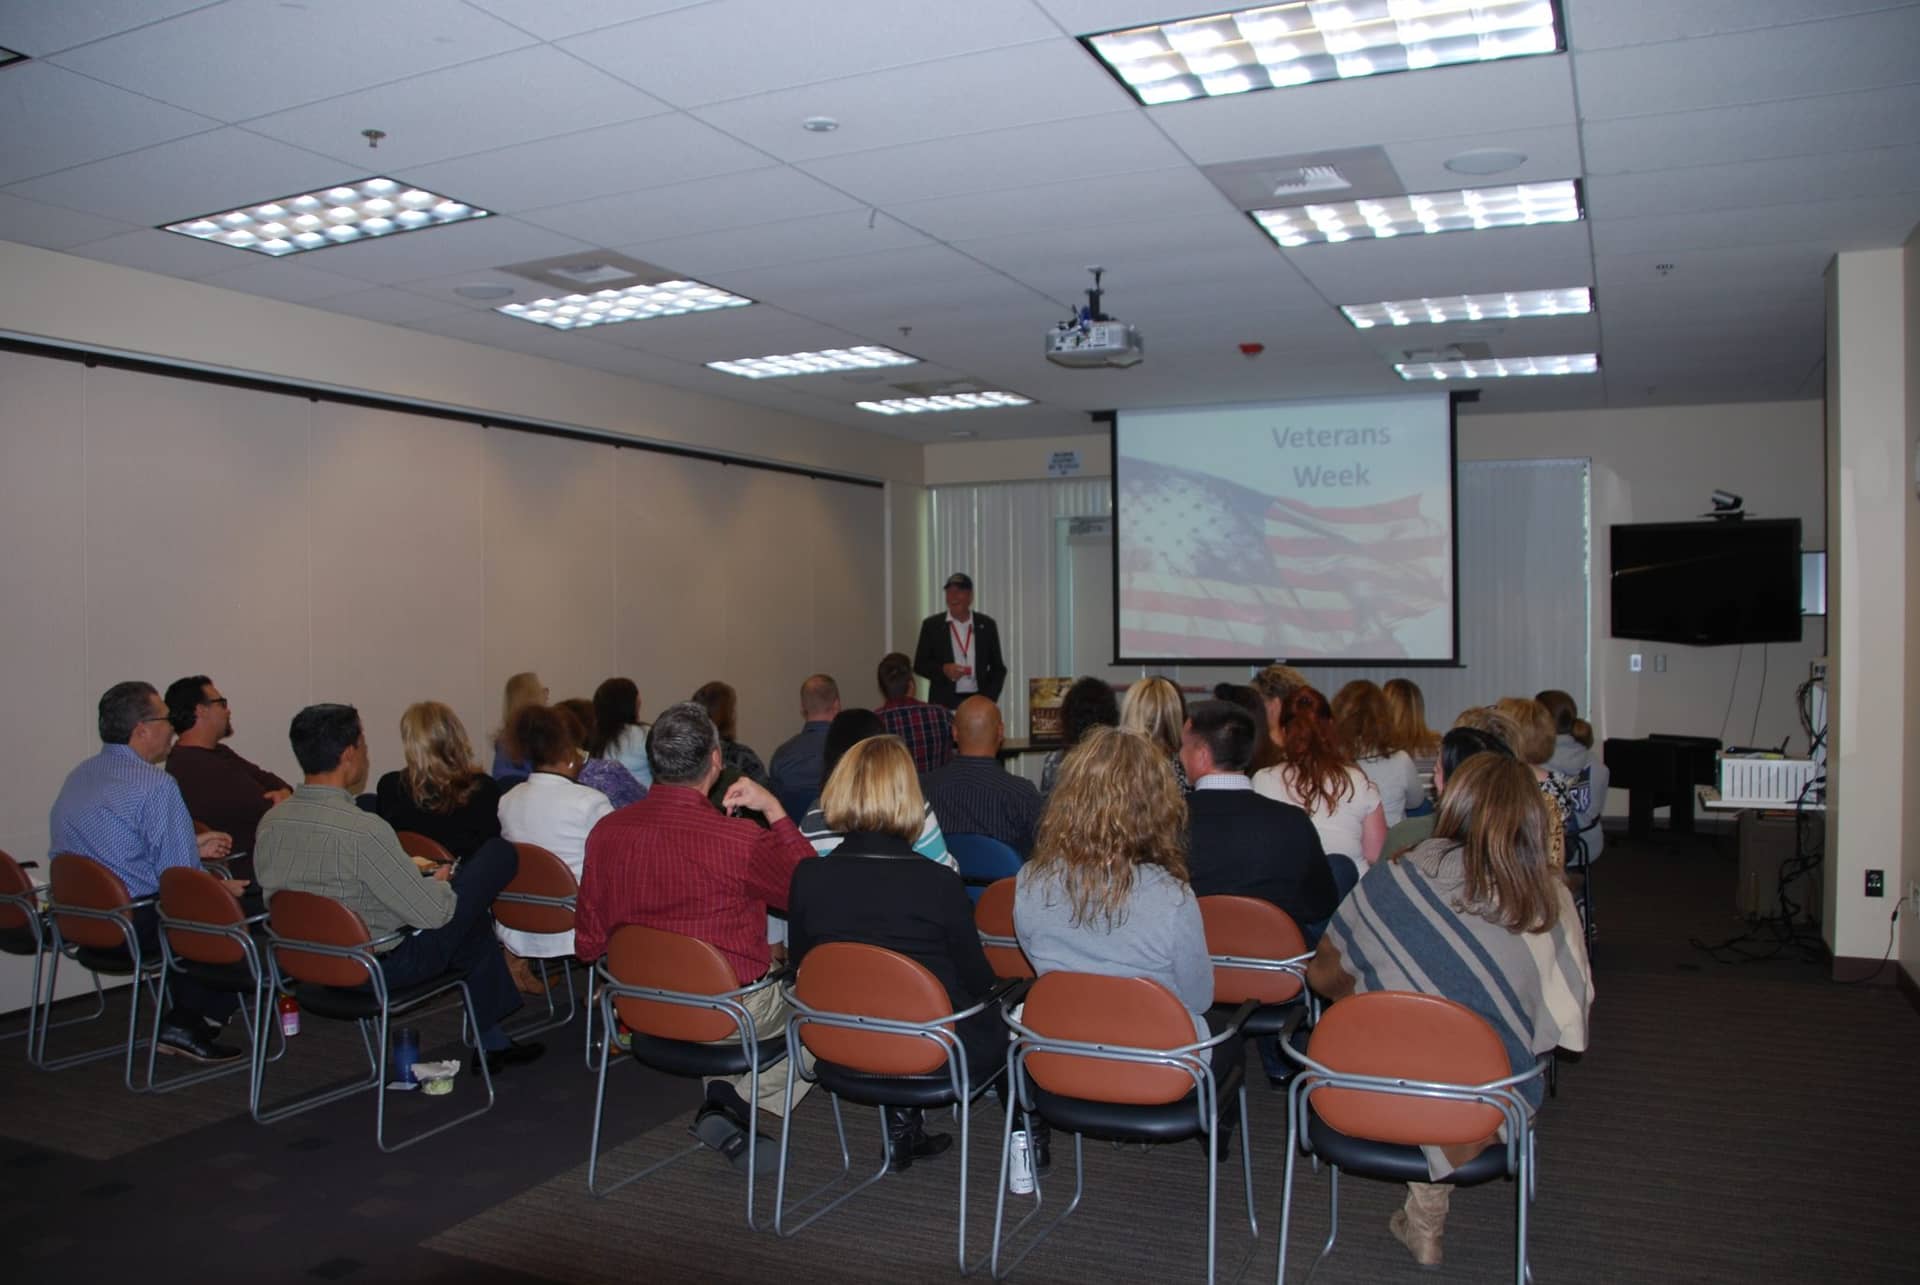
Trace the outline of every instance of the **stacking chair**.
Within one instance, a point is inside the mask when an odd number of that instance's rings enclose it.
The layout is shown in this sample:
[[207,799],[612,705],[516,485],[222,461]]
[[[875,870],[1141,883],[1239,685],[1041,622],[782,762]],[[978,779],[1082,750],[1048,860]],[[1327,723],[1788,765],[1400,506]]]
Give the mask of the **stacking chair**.
[[[693,1078],[723,1077],[762,1072],[787,1055],[786,1030],[760,1032],[747,1005],[756,995],[780,984],[786,974],[777,972],[747,986],[739,985],[732,966],[711,942],[633,924],[617,929],[598,968],[602,1030],[610,1037],[617,1017],[630,1029],[630,1060],[672,1075]],[[588,1192],[599,1199],[707,1148],[699,1141],[605,1186],[599,1182],[600,1145],[612,1038],[601,1040],[588,1170]],[[755,1096],[747,1123],[746,1221],[750,1230],[765,1229],[755,1219],[759,1110]]]
[[270,1123],[370,1089],[376,1096],[376,1142],[381,1152],[397,1151],[491,1110],[496,1100],[486,1057],[477,1059],[486,1094],[486,1104],[391,1144],[384,1133],[390,1019],[457,989],[463,1005],[465,1027],[478,1033],[479,1025],[465,977],[450,972],[398,991],[389,988],[374,951],[405,937],[406,929],[374,939],[358,913],[333,898],[284,889],[270,898],[268,923],[276,985],[283,976],[296,982],[295,995],[305,1016],[356,1022],[372,1069],[368,1077],[314,1093],[270,1109],[260,1107],[267,1060],[256,1051],[252,1111],[257,1122]]
[[[162,1004],[161,973],[164,964],[158,953],[143,950],[133,916],[154,903],[155,897],[131,898],[121,878],[93,859],[73,854],[57,854],[51,861],[47,914],[51,932],[47,947],[50,962],[44,992],[36,997],[41,1009],[31,1044],[30,1061],[41,1070],[58,1070],[118,1055],[123,1057],[123,1080],[129,1091],[144,1091],[134,1078],[135,1056],[142,1042],[138,1035],[141,1003],[147,998],[156,1005]],[[101,975],[128,977],[131,981],[126,1035],[121,1042],[49,1060],[46,1051],[51,1005],[63,956],[94,973],[96,988]]]
[[1172,992],[1151,979],[1051,971],[1037,980],[1026,997],[1021,1017],[1007,1019],[1015,1035],[1009,1051],[1010,1087],[1018,1093],[1020,1107],[1054,1127],[1075,1134],[1076,1186],[1071,1200],[1010,1259],[1002,1262],[1002,1252],[1043,1210],[1040,1178],[1036,1173],[1032,1209],[1003,1237],[1013,1113],[1009,1111],[1004,1135],[992,1257],[994,1279],[1003,1279],[1078,1206],[1084,1193],[1084,1144],[1087,1137],[1124,1141],[1171,1142],[1203,1137],[1207,1143],[1207,1281],[1215,1281],[1218,1168],[1213,1153],[1223,1120],[1221,1102],[1237,1094],[1242,1136],[1241,1155],[1250,1233],[1257,1239],[1246,1088],[1241,1064],[1226,1069],[1215,1084],[1209,1057],[1259,1005],[1250,999],[1237,1009],[1229,1029],[1204,1040],[1196,1038],[1193,1017]]
[[1217,895],[1198,898],[1214,972],[1216,1006],[1235,1007],[1250,1000],[1258,1004],[1242,1028],[1247,1037],[1277,1035],[1304,1003],[1311,1019],[1316,1001],[1306,984],[1306,968],[1312,956],[1297,925],[1287,912],[1264,900],[1242,896]]
[[[28,871],[37,867],[37,862],[19,862],[0,850],[0,953],[33,958],[33,968],[25,1028],[5,1034],[0,1039],[22,1038],[28,1058],[34,1057],[36,1032],[41,1018],[41,986],[50,939],[45,907],[45,886],[34,883]],[[50,1023],[55,1028],[93,1020],[105,1012],[105,998],[97,974],[92,974],[95,1004],[92,1012]]]
[[996,975],[1003,979],[1024,979],[1034,977],[1035,973],[1015,935],[1013,908],[1016,881],[1011,877],[998,880],[985,889],[975,904],[975,926],[980,935],[984,952]]
[[948,834],[946,838],[949,852],[955,857],[959,873],[968,887],[969,895],[978,903],[985,888],[998,880],[1017,875],[1023,863],[1018,853],[1002,841],[983,834]]
[[1502,1040],[1485,1020],[1461,1004],[1436,996],[1402,992],[1373,992],[1351,996],[1326,1008],[1304,1054],[1283,1042],[1283,1051],[1302,1065],[1289,1090],[1288,1139],[1276,1283],[1284,1285],[1295,1168],[1302,1153],[1329,1165],[1332,1223],[1315,1268],[1331,1253],[1337,1236],[1340,1170],[1394,1182],[1432,1182],[1422,1146],[1466,1145],[1486,1141],[1492,1144],[1440,1181],[1463,1187],[1507,1177],[1515,1179],[1517,1200],[1515,1281],[1527,1282],[1527,1221],[1534,1190],[1535,1141],[1531,1112],[1520,1087],[1542,1074],[1542,1063],[1514,1075]]
[[[956,1024],[994,1007],[1015,983],[1004,981],[983,1001],[956,1014],[945,988],[924,964],[903,955],[869,944],[838,942],[814,946],[807,954],[789,991],[788,1048],[802,1044],[815,1058],[811,1072],[789,1057],[774,1229],[780,1237],[792,1236],[888,1174],[886,1108],[953,1106],[957,1113],[959,1138],[958,1265],[963,1276],[984,1264],[985,1255],[970,1263],[967,1256],[967,1201],[972,1103],[998,1079],[1003,1066],[981,1083],[973,1083]],[[796,1075],[811,1079],[831,1095],[841,1155],[840,1172],[788,1206],[785,1200]],[[792,1225],[786,1221],[794,1212],[845,1184],[853,1172],[840,1105],[843,1100],[879,1108],[880,1167]]]
[[[233,993],[241,999],[240,1013],[249,1035],[249,1058],[245,1064],[217,1065],[162,1081],[156,1079],[156,1058],[163,1005],[155,1004],[148,1050],[147,1083],[153,1092],[165,1092],[244,1069],[249,1071],[250,1106],[258,1086],[258,1061],[266,1056],[268,1030],[279,1031],[273,1010],[276,993],[270,969],[251,930],[266,919],[265,913],[248,918],[237,897],[206,869],[179,866],[161,872],[158,905],[163,980],[184,975],[210,989]],[[287,1047],[283,1033],[271,1061],[283,1056]]]
[[[551,851],[534,844],[517,843],[518,873],[496,898],[493,912],[496,923],[512,930],[541,934],[573,932],[579,884],[571,869]],[[566,1007],[562,1014],[547,986],[549,959],[537,958],[546,1007],[545,1015],[512,1030],[514,1037],[527,1036],[569,1024],[578,1010],[573,973],[567,956],[557,961],[566,984]],[[588,1054],[591,1058],[591,1019],[587,1035]]]

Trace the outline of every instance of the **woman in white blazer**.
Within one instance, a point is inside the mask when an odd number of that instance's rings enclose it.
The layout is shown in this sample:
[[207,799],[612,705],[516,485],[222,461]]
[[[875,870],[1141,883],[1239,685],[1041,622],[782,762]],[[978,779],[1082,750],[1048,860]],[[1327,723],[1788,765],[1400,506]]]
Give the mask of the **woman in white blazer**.
[[[513,728],[514,739],[534,767],[531,776],[502,795],[498,808],[502,836],[511,842],[532,844],[550,850],[579,877],[584,867],[586,837],[596,823],[614,809],[602,791],[578,784],[579,750],[571,723],[550,706],[534,705],[517,712]],[[534,934],[496,927],[497,934],[507,949],[510,968],[522,990],[539,994],[543,988],[525,959],[570,957],[574,950],[573,933]]]

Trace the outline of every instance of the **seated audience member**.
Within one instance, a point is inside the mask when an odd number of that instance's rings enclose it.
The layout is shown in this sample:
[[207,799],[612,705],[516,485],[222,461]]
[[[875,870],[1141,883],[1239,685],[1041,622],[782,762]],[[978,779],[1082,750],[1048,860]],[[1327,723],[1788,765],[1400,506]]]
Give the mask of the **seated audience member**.
[[1142,735],[1161,748],[1167,757],[1183,795],[1191,789],[1191,782],[1183,765],[1180,754],[1186,713],[1184,699],[1178,687],[1166,678],[1156,676],[1138,680],[1128,689],[1123,703],[1119,725],[1122,729]]
[[1576,725],[1581,724],[1576,703],[1569,693],[1556,689],[1547,689],[1538,693],[1534,699],[1546,710],[1553,722],[1556,736],[1554,750],[1546,765],[1548,770],[1571,781],[1577,781],[1592,762],[1591,749],[1592,733],[1589,725],[1585,743],[1576,736]]
[[[173,738],[170,709],[150,684],[130,680],[110,687],[98,701],[97,722],[101,751],[78,765],[67,777],[49,813],[50,858],[69,853],[89,858],[119,877],[132,899],[156,895],[162,870],[199,867],[201,860],[224,858],[232,849],[230,836],[216,831],[197,836],[177,781],[161,767]],[[185,974],[168,978],[170,1005],[162,1018],[157,1052],[205,1063],[229,1062],[242,1056],[240,1049],[215,1042],[238,1003],[235,994],[204,987]],[[144,959],[160,959],[156,910],[148,904],[130,912]],[[226,887],[237,895],[246,888],[242,880],[225,880]]]
[[1280,763],[1283,740],[1280,731],[1283,711],[1288,698],[1297,690],[1310,686],[1306,676],[1296,668],[1282,664],[1268,666],[1252,677],[1249,687],[1260,702],[1261,711],[1257,716],[1262,726],[1264,753],[1258,751],[1253,765],[1255,772]]
[[[868,739],[888,734],[876,712],[864,709],[841,710],[831,723],[824,747],[823,766],[828,779],[849,749]],[[950,868],[957,868],[957,862],[950,853],[933,807],[922,798],[923,819],[913,841],[914,850],[922,856]],[[816,798],[811,803],[800,824],[800,830],[818,855],[824,856],[836,849],[844,836],[827,823],[822,799]],[[915,792],[919,796],[919,786],[916,781]]]
[[[613,932],[634,923],[707,941],[727,958],[741,987],[758,982],[769,969],[766,911],[785,909],[794,869],[814,853],[772,793],[746,775],[734,780],[721,800],[727,810],[750,809],[764,814],[770,825],[765,829],[717,810],[706,797],[723,771],[720,733],[702,705],[685,701],[661,712],[648,739],[655,783],[646,798],[603,819],[588,836],[586,863],[576,915],[576,952],[584,961],[601,959]],[[748,1109],[742,1091],[755,1093],[761,1111],[783,1112],[786,1068],[772,1065],[762,1073],[706,1082],[706,1099],[693,1121],[696,1137],[736,1162],[745,1161]],[[746,1006],[762,1035],[783,1031],[789,1012],[777,985],[755,993]],[[757,1149],[763,1165],[777,1165],[777,1153],[765,1145]],[[804,1079],[795,1085],[796,1100],[810,1087]]]
[[1049,794],[1063,759],[1087,732],[1097,726],[1117,726],[1119,722],[1119,706],[1111,685],[1101,678],[1086,676],[1075,681],[1063,696],[1061,706],[1062,745],[1048,754],[1044,760],[1039,788],[1041,795]]
[[591,702],[578,698],[563,701],[552,707],[566,723],[579,766],[575,779],[582,786],[599,791],[615,809],[644,798],[645,788],[622,764],[611,758],[593,755],[588,747],[596,741],[595,711]]
[[524,778],[533,770],[522,753],[510,743],[510,732],[515,714],[524,706],[531,704],[545,705],[549,698],[548,689],[533,671],[524,671],[509,677],[504,688],[501,726],[494,739],[494,754],[490,774],[505,788]]
[[722,790],[736,778],[745,777],[764,787],[770,788],[770,777],[760,757],[751,748],[737,741],[737,693],[731,685],[716,680],[702,685],[690,699],[705,709],[720,734],[723,761]]
[[1508,742],[1516,757],[1530,768],[1555,817],[1555,834],[1549,838],[1549,863],[1556,869],[1564,867],[1567,837],[1579,829],[1581,810],[1572,783],[1546,767],[1555,750],[1554,720],[1545,707],[1536,700],[1522,697],[1505,697],[1496,702],[1495,707],[1515,728],[1515,737]]
[[883,702],[877,711],[888,733],[900,737],[912,754],[917,772],[924,774],[944,766],[953,756],[952,712],[945,707],[916,699],[912,660],[903,653],[894,652],[883,657],[878,666],[877,678]]
[[1409,753],[1393,748],[1388,709],[1381,688],[1367,680],[1356,680],[1343,686],[1331,704],[1336,732],[1344,748],[1374,784],[1381,798],[1384,818],[1389,827],[1403,820],[1408,810],[1420,808],[1426,798],[1425,787]]
[[1277,748],[1268,730],[1266,703],[1257,690],[1251,686],[1221,682],[1214,685],[1212,694],[1213,699],[1237,705],[1247,711],[1256,725],[1255,745],[1250,772],[1278,763]]
[[588,752],[595,758],[608,758],[621,763],[644,789],[651,785],[651,770],[646,757],[647,726],[639,720],[641,701],[636,684],[629,678],[617,677],[602,681],[593,697],[594,733]]
[[[1546,847],[1554,824],[1525,765],[1503,755],[1482,752],[1448,775],[1433,838],[1372,868],[1336,912],[1309,967],[1309,981],[1319,994],[1336,1003],[1350,994],[1394,990],[1438,995],[1466,1006],[1488,1021],[1506,1047],[1513,1074],[1531,1070],[1537,1056],[1558,1047],[1585,1049],[1592,978],[1577,913],[1564,886],[1548,865]],[[1405,1206],[1391,1217],[1389,1228],[1422,1266],[1439,1265],[1451,1189],[1445,1184],[1410,1182]],[[1442,1178],[1495,1140],[1458,1147],[1425,1147],[1430,1177]],[[1536,1109],[1544,1088],[1537,1078],[1522,1090]]]
[[[799,966],[812,946],[828,942],[862,942],[898,952],[923,963],[944,986],[956,1012],[981,1001],[996,982],[973,920],[973,904],[959,875],[921,858],[915,847],[926,814],[910,755],[899,739],[883,735],[860,740],[843,755],[830,775],[821,801],[826,824],[843,839],[824,859],[800,863],[793,873],[788,909],[790,959]],[[1008,1032],[996,1009],[990,1008],[957,1026],[972,1083],[979,1085],[1004,1065]],[[920,1108],[887,1109],[890,1167],[896,1171],[949,1148],[949,1134],[927,1134]]]
[[[1194,1016],[1196,1039],[1209,1038],[1208,1012],[1213,1002],[1213,971],[1198,903],[1188,883],[1184,802],[1157,749],[1141,737],[1110,727],[1095,727],[1067,756],[1044,815],[1033,856],[1017,876],[1014,909],[1016,936],[1037,974],[1063,971],[1150,979],[1166,987]],[[1211,1061],[1216,1078],[1242,1057],[1242,1042],[1235,1037],[1214,1048]],[[1223,1129],[1215,1144],[1215,1157],[1225,1159],[1231,1132],[1223,1102]]]
[[[1472,727],[1456,727],[1441,738],[1439,757],[1435,759],[1434,780],[1436,795],[1444,791],[1446,781],[1468,759],[1477,754],[1490,753],[1510,758],[1514,756],[1507,744],[1491,733]],[[1389,829],[1383,852],[1394,856],[1431,837],[1437,822],[1437,811],[1409,817]]]
[[1302,808],[1312,820],[1330,859],[1341,896],[1354,885],[1365,867],[1377,860],[1387,829],[1377,788],[1346,752],[1333,729],[1330,707],[1323,695],[1310,686],[1296,689],[1287,699],[1282,725],[1281,763],[1254,773],[1253,786],[1258,793]]
[[944,834],[985,834],[1006,844],[1023,857],[1031,850],[1043,803],[1032,783],[1002,768],[997,756],[1005,737],[999,707],[982,695],[964,699],[954,713],[957,756],[946,766],[926,776],[920,784]]
[[[516,713],[511,736],[535,767],[529,778],[506,792],[499,801],[500,833],[507,842],[532,844],[549,850],[579,877],[584,869],[586,839],[596,824],[615,809],[603,792],[575,780],[579,767],[579,744],[574,721],[557,708],[529,705]],[[517,987],[524,993],[540,994],[546,989],[526,959],[564,958],[575,953],[572,933],[536,934],[496,926],[496,934],[507,951],[507,962]]]
[[498,810],[500,788],[495,779],[478,768],[463,725],[452,709],[436,700],[412,704],[402,715],[399,726],[405,768],[381,775],[376,788],[376,813],[396,831],[416,832],[440,844],[457,859],[466,857],[500,833]]
[[1423,693],[1417,684],[1404,677],[1397,677],[1384,684],[1382,690],[1388,707],[1389,741],[1392,748],[1409,754],[1419,775],[1425,780],[1432,780],[1441,735],[1428,725]]
[[1248,711],[1227,702],[1208,701],[1195,704],[1185,723],[1181,756],[1195,785],[1188,799],[1188,874],[1194,896],[1237,895],[1267,900],[1288,913],[1313,942],[1338,901],[1334,878],[1317,830],[1302,808],[1255,794],[1248,774],[1257,728]]
[[825,775],[822,769],[823,747],[829,724],[842,708],[836,680],[826,674],[813,674],[803,682],[800,693],[803,728],[776,748],[768,764],[771,788],[790,815],[802,815],[812,800],[819,796]]
[[250,878],[252,852],[258,822],[272,806],[291,796],[291,787],[278,776],[244,759],[223,742],[234,733],[229,702],[205,675],[177,679],[164,696],[176,740],[166,759],[166,770],[177,781],[191,818],[210,829],[231,835],[236,860],[230,866],[236,878]]
[[255,868],[267,897],[288,889],[336,899],[359,914],[375,939],[407,927],[418,930],[384,949],[378,960],[388,986],[398,990],[453,972],[465,977],[479,1026],[478,1036],[490,1071],[533,1061],[545,1051],[542,1043],[511,1041],[499,1024],[522,1005],[496,940],[491,909],[496,896],[517,874],[517,853],[504,839],[489,839],[455,866],[441,866],[424,879],[400,846],[394,829],[383,819],[358,807],[354,798],[365,786],[370,764],[360,716],[350,704],[319,704],[303,708],[292,720],[289,740],[306,779],[260,825]]

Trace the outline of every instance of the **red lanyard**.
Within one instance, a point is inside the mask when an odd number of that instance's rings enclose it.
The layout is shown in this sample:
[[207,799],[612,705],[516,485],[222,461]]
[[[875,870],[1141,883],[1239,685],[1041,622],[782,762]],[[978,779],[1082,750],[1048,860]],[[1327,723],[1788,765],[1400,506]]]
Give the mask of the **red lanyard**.
[[974,630],[971,621],[968,622],[966,636],[963,641],[957,623],[949,619],[949,627],[956,649],[955,661],[970,655],[971,642]]

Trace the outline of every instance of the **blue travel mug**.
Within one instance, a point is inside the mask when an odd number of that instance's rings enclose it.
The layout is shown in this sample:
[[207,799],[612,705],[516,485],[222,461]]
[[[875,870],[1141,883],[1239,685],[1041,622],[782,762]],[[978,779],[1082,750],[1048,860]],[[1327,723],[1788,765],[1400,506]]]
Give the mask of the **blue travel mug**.
[[414,1081],[413,1068],[419,1057],[419,1035],[414,1028],[403,1027],[394,1031],[392,1057],[393,1077],[396,1082],[411,1085]]

